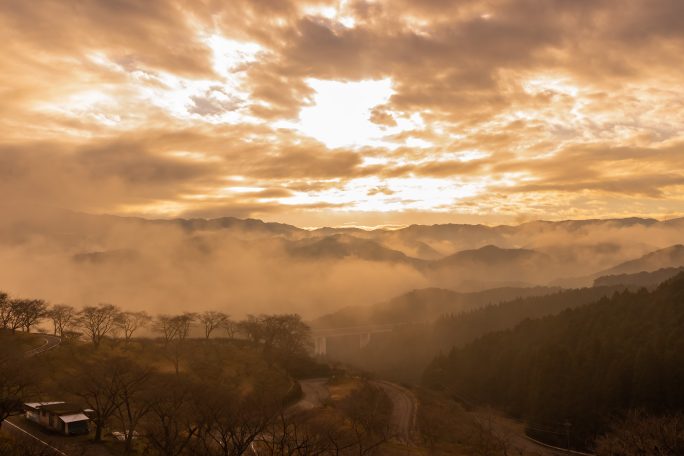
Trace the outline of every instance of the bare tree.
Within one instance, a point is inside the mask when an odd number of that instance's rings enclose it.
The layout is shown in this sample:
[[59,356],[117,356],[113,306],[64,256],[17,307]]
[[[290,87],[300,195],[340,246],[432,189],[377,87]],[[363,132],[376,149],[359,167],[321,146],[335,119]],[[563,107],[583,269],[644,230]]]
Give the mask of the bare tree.
[[679,414],[660,416],[650,415],[640,411],[632,411],[623,419],[615,423],[610,432],[597,440],[595,452],[598,456],[635,456],[642,455],[665,456],[684,454],[684,415]]
[[[110,418],[120,411],[125,411],[127,407],[125,401],[131,401],[133,396],[144,382],[149,374],[148,370],[140,367],[131,359],[119,356],[106,356],[79,363],[75,369],[66,373],[62,380],[63,388],[80,398],[94,411],[93,421],[95,425],[95,441],[101,441],[102,432]],[[128,407],[133,405],[129,402]],[[133,422],[132,418],[128,423]]]
[[164,341],[167,346],[171,341],[178,340],[185,340],[189,336],[191,328],[197,318],[197,314],[188,312],[177,315],[159,315],[156,319],[153,325],[153,330],[161,334]]
[[55,305],[47,312],[47,316],[53,321],[53,334],[64,338],[64,333],[70,329],[71,325],[75,322],[77,313],[73,307],[68,305],[61,304],[59,305]]
[[176,316],[172,320],[177,329],[176,334],[176,339],[182,341],[188,338],[191,330],[197,318],[197,313],[185,312],[181,314]]
[[0,324],[3,329],[9,329],[11,325],[11,322],[14,317],[13,310],[11,302],[7,293],[0,291]]
[[280,409],[280,401],[276,400],[269,392],[258,389],[247,394],[240,394],[236,391],[226,390],[223,384],[212,385],[204,384],[195,397],[196,416],[199,424],[198,433],[199,454],[228,456],[245,454],[260,435],[265,432],[268,426],[277,415]]
[[123,332],[125,342],[128,343],[136,331],[141,328],[147,326],[152,319],[145,311],[141,311],[139,312],[122,312],[117,319],[115,323],[118,328]]
[[156,331],[161,333],[163,338],[167,354],[173,363],[177,375],[180,371],[180,359],[186,340],[189,336],[193,325],[198,315],[194,313],[185,312],[185,313],[173,316],[165,315],[158,316],[153,328]]
[[220,328],[225,327],[229,320],[229,316],[223,312],[213,311],[206,311],[199,315],[198,318],[204,329],[205,338],[209,339],[214,330]]
[[496,416],[488,412],[485,416],[478,416],[476,415],[472,423],[472,429],[466,440],[469,445],[469,449],[474,455],[479,456],[501,455],[506,456],[519,454],[523,451],[515,447],[512,443],[514,435],[508,428],[495,425]]
[[154,331],[160,333],[164,342],[166,346],[173,340],[176,338],[178,328],[174,321],[174,317],[169,315],[159,315],[154,322],[152,327]]
[[272,361],[276,353],[282,356],[305,353],[310,340],[310,328],[304,323],[299,315],[295,314],[284,314],[280,315],[263,315],[257,316],[249,315],[246,320],[240,323],[240,329],[254,342],[262,344],[264,352],[269,362]]
[[390,437],[390,430],[389,423],[392,407],[391,401],[381,389],[369,383],[364,383],[361,387],[356,389],[343,400],[340,405],[347,417],[356,442],[357,454],[361,456],[372,454]]
[[117,392],[119,400],[114,414],[123,427],[125,438],[125,450],[126,454],[130,453],[132,449],[132,442],[137,428],[141,421],[150,410],[152,405],[149,399],[150,391],[150,378],[153,372],[149,366],[145,367],[131,362],[127,369],[122,370],[121,374],[116,377],[116,382],[115,389]]
[[315,416],[319,413],[311,415],[307,412],[289,413],[282,411],[259,436],[257,443],[258,453],[273,456],[316,456],[341,454],[345,451],[354,447],[354,442],[344,432],[340,432],[340,422],[333,423]]
[[95,433],[94,440],[97,442],[101,441],[102,431],[107,421],[115,412],[119,404],[119,400],[116,388],[116,376],[118,372],[101,363],[91,363],[82,363],[79,369],[74,377],[65,380],[65,389],[70,390],[74,394],[82,399],[94,412],[92,420],[95,425]]
[[160,378],[158,383],[149,396],[150,411],[145,417],[142,426],[148,444],[153,453],[165,456],[179,456],[185,453],[195,438],[198,432],[197,418],[193,413],[193,405],[194,401],[193,386],[186,377],[177,375],[172,378],[165,376]]
[[31,327],[38,323],[46,315],[47,305],[44,301],[33,299],[9,299],[6,293],[0,292],[0,323],[3,329],[11,329],[13,333],[18,329],[23,328],[28,332],[30,332]]
[[238,323],[238,327],[240,332],[250,340],[256,343],[261,343],[264,339],[264,327],[262,323],[264,316],[248,315],[246,319]]
[[43,300],[29,299],[13,299],[8,302],[5,294],[5,296],[2,313],[3,327],[11,329],[14,333],[17,329],[24,328],[25,332],[30,332],[31,327],[38,323],[46,315],[47,305]]
[[111,304],[102,303],[95,306],[88,306],[83,308],[78,314],[78,321],[79,325],[85,332],[91,340],[94,346],[97,348],[105,336],[110,333],[115,326],[121,312],[119,308]]
[[9,313],[8,324],[7,328],[11,329],[12,333],[14,333],[23,326],[23,322],[22,315],[25,304],[25,300],[21,299],[11,299],[9,303]]
[[229,339],[234,339],[236,335],[238,332],[239,328],[238,324],[234,321],[230,319],[227,319],[221,327],[222,330],[225,331],[226,335]]
[[45,301],[38,299],[25,300],[23,311],[21,316],[22,326],[28,334],[30,331],[31,327],[35,325],[43,319],[46,315],[48,307],[47,303]]
[[21,412],[23,401],[29,394],[35,383],[35,376],[32,371],[32,366],[25,357],[19,345],[9,341],[4,341],[0,346],[0,429],[4,420],[10,416]]

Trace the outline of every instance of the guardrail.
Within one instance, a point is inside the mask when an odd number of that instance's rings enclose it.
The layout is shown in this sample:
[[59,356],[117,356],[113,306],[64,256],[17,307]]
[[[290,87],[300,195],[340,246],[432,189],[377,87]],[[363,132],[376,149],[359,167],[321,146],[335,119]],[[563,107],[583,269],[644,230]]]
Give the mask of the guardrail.
[[562,448],[551,445],[545,443],[535,439],[526,434],[525,433],[525,438],[530,441],[536,444],[541,446],[568,454],[583,456],[596,456],[591,453],[582,452],[575,450],[571,450],[566,448]]

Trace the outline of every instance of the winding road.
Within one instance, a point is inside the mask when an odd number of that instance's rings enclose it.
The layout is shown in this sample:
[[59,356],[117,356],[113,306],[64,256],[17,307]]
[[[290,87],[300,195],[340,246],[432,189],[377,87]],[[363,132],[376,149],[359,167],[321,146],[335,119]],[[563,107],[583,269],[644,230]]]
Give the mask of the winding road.
[[392,414],[390,420],[391,433],[399,441],[407,445],[413,445],[416,443],[417,433],[416,419],[418,407],[418,401],[414,394],[406,388],[391,382],[380,380],[370,382],[379,387],[385,392],[392,402],[393,406]]
[[[418,402],[414,394],[402,386],[384,380],[372,380],[372,384],[382,389],[392,402],[393,408],[390,420],[390,434],[400,442],[409,445],[415,444],[417,435],[416,418]],[[300,380],[303,396],[299,401],[290,407],[289,412],[312,409],[322,407],[330,395],[326,378]]]
[[484,408],[478,408],[468,412],[483,428],[487,429],[496,437],[505,442],[513,449],[525,455],[534,456],[558,456],[572,454],[576,455],[591,456],[590,454],[566,450],[546,445],[530,438],[525,434],[524,425],[519,422],[505,416],[501,413],[495,410]]
[[53,349],[58,346],[61,342],[61,338],[57,336],[41,333],[34,333],[35,336],[39,336],[43,339],[43,343],[39,346],[32,349],[26,352],[26,356],[29,357],[37,355]]

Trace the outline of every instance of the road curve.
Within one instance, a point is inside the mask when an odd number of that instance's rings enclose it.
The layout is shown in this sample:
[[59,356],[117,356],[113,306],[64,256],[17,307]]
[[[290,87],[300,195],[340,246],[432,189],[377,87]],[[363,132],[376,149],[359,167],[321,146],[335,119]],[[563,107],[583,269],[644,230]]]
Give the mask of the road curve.
[[[417,420],[418,400],[410,390],[394,383],[382,380],[372,380],[372,384],[382,389],[392,402],[393,407],[389,425],[392,438],[407,445],[415,445],[417,438]],[[287,413],[294,413],[298,411],[307,410],[323,407],[330,395],[327,385],[328,379],[324,378],[299,380],[302,391],[302,397],[299,401],[288,408]]]
[[43,339],[43,343],[41,345],[26,352],[26,357],[31,357],[50,350],[58,346],[61,342],[61,338],[57,336],[41,333],[35,333],[33,334],[39,336]]
[[487,430],[494,436],[502,441],[507,443],[512,449],[529,456],[557,456],[570,454],[564,450],[552,448],[539,443],[527,437],[525,433],[523,424],[505,416],[496,410],[484,408],[477,408],[468,412],[480,426]]
[[391,433],[396,439],[405,444],[411,445],[416,443],[417,432],[416,419],[418,407],[418,401],[414,394],[408,389],[396,384],[387,381],[379,380],[374,380],[371,383],[379,387],[385,392],[392,402],[393,408],[390,421]]

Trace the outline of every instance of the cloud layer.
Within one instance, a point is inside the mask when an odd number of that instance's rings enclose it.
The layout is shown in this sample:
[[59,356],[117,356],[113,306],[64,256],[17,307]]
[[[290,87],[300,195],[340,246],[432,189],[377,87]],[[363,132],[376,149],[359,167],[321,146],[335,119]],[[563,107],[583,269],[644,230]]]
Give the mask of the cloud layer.
[[493,223],[541,218],[551,219],[636,215],[666,217],[684,213],[684,90],[680,80],[684,65],[684,6],[680,0],[541,0],[311,1],[259,0],[212,1],[44,0],[0,5],[0,57],[4,65],[0,81],[0,194],[10,202],[50,204],[85,211],[131,214],[215,216],[230,215],[276,219],[307,226],[327,224],[402,224],[453,220]]

